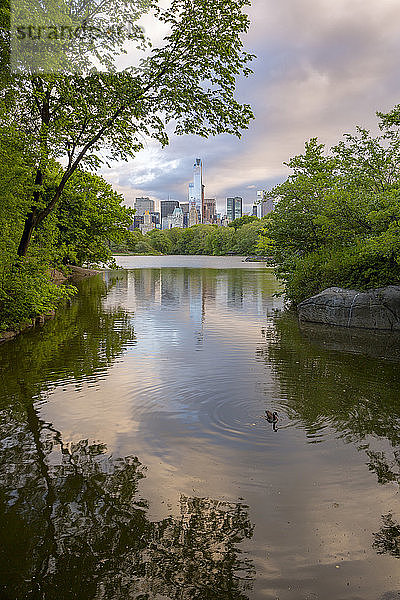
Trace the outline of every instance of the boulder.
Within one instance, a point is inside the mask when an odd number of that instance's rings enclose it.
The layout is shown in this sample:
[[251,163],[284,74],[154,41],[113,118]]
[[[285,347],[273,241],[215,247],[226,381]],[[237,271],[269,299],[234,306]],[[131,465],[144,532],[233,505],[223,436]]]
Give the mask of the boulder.
[[298,306],[298,314],[301,322],[308,322],[345,327],[350,327],[380,330],[400,330],[400,286],[388,286],[383,288],[378,288],[365,291],[352,290],[333,287],[326,289],[320,293],[301,302]]

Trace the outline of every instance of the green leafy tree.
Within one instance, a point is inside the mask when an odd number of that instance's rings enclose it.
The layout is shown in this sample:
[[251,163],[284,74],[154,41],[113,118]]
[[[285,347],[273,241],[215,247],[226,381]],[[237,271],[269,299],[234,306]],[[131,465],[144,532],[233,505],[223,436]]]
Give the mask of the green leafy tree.
[[285,283],[286,296],[295,303],[332,285],[362,289],[400,282],[400,232],[399,221],[400,181],[398,170],[400,159],[400,140],[399,129],[394,126],[388,130],[384,118],[380,123],[383,133],[375,138],[365,129],[357,128],[355,136],[349,134],[327,154],[324,147],[314,139],[306,143],[304,154],[295,157],[287,163],[294,173],[283,183],[267,193],[277,200],[276,208],[268,218],[259,243],[274,257],[278,275]]
[[234,249],[237,254],[242,255],[253,255],[257,254],[257,247],[260,234],[263,229],[263,225],[261,221],[257,219],[258,220],[253,220],[241,226],[235,231],[234,244]]
[[242,217],[235,219],[230,223],[229,222],[228,227],[232,227],[236,230],[244,225],[252,222],[258,220],[258,218],[254,215],[243,215]]
[[154,229],[146,234],[146,238],[147,237],[152,248],[164,254],[171,254],[173,245],[171,240],[167,232],[162,230]]
[[[249,106],[239,104],[235,98],[235,80],[250,73],[248,65],[252,57],[243,50],[242,36],[248,30],[249,20],[243,9],[249,4],[248,0],[216,0],[210,4],[200,0],[172,0],[168,8],[162,9],[156,1],[148,1],[147,8],[167,31],[162,45],[148,48],[144,37],[136,26],[133,34],[121,35],[110,28],[110,35],[80,51],[79,43],[75,50],[76,72],[56,68],[50,76],[37,73],[10,77],[3,82],[1,119],[6,126],[15,123],[24,133],[25,144],[30,148],[35,160],[30,182],[29,209],[25,214],[24,227],[18,247],[18,254],[25,257],[33,233],[56,207],[70,178],[77,169],[86,166],[95,167],[105,160],[127,159],[143,147],[145,138],[152,137],[164,145],[168,143],[167,129],[179,134],[194,134],[205,136],[226,133],[237,135],[247,126],[253,115]],[[95,17],[100,30],[132,20],[132,12],[137,16],[138,6],[134,1],[109,0]],[[116,72],[115,59],[127,40],[136,39],[143,56],[137,67],[132,66],[121,72]],[[45,199],[43,192],[47,187],[47,164],[51,159],[60,160],[65,166],[50,197]],[[74,14],[75,6],[66,4],[64,12],[73,24],[82,23],[94,15]],[[91,53],[104,68],[103,72],[95,71],[89,59]]]
[[128,226],[133,223],[133,211],[122,204],[124,198],[113,191],[112,187],[101,177],[77,170],[67,184],[61,201],[56,212],[56,225],[58,232],[57,241],[58,253],[63,262],[67,264],[77,264],[102,262],[107,263],[112,260],[110,246],[119,244],[126,238]]

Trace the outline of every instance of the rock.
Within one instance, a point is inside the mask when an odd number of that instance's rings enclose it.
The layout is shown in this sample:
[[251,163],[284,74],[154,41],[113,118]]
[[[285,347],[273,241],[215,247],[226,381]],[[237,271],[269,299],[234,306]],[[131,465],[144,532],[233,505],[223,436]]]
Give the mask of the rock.
[[49,272],[51,278],[54,283],[61,283],[67,280],[67,277],[60,271],[56,269],[51,269]]
[[70,274],[69,278],[75,280],[76,280],[96,275],[100,273],[100,271],[98,270],[85,268],[73,265],[67,265],[69,272],[70,270]]
[[14,338],[20,332],[14,331],[5,331],[0,333],[0,343]]
[[388,286],[386,287],[360,291],[331,287],[312,297],[305,300],[298,305],[298,314],[301,322],[310,322],[336,326],[383,330],[400,330],[400,286]]

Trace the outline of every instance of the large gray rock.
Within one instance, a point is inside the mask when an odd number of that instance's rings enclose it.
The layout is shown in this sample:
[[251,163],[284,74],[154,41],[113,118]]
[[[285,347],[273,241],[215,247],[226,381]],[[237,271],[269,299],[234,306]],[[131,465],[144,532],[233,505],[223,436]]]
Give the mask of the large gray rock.
[[305,300],[298,305],[299,321],[306,322],[320,323],[345,327],[352,327],[383,330],[400,330],[400,286],[388,286],[383,288],[372,289],[364,292],[333,287],[326,289],[319,294]]

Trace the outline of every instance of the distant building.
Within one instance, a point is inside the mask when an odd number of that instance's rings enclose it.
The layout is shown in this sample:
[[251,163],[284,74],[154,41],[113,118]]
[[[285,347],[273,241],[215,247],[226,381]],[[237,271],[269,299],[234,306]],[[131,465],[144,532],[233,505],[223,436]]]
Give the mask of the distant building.
[[252,216],[256,216],[257,218],[257,208],[258,208],[256,204],[254,206],[253,204],[252,211]]
[[228,226],[229,222],[227,215],[223,215],[221,219],[221,226],[225,226],[224,227]]
[[165,201],[161,201],[161,222],[166,217],[172,214],[175,208],[179,207],[179,202],[174,200],[167,200]]
[[271,198],[267,198],[261,202],[261,217],[265,217],[266,216],[274,210],[274,206],[273,199]]
[[203,223],[214,223],[216,220],[216,199],[214,198],[204,199],[203,206]]
[[186,228],[188,227],[189,215],[189,202],[184,202],[186,203],[180,203],[180,208],[182,209],[183,213],[183,227]]
[[200,158],[196,158],[193,167],[193,183],[189,183],[188,196],[189,203],[190,209],[193,205],[196,209],[198,214],[198,222],[201,222],[202,218],[203,211],[204,191],[204,187],[202,179],[203,176],[202,171],[202,162]]
[[192,205],[190,208],[188,218],[188,227],[190,227],[198,224],[199,222],[199,218],[197,209],[195,205]]
[[155,228],[155,225],[152,219],[152,215],[147,210],[143,216],[143,223],[140,227],[140,229],[143,235],[144,235]]
[[184,202],[186,203],[180,203],[180,207],[182,210],[183,214],[189,213],[189,202]]
[[179,228],[183,228],[183,210],[179,207],[175,207],[175,208],[172,214],[165,217],[162,221],[162,228],[164,229]]
[[150,212],[152,219],[152,220],[156,227],[159,227],[160,225],[160,212]]
[[241,197],[231,197],[227,199],[227,219],[231,222],[236,219],[242,217],[242,207],[243,201]]
[[143,216],[147,210],[150,213],[154,212],[154,201],[147,197],[140,197],[135,199],[134,207],[136,211],[135,214],[138,216]]
[[143,216],[140,216],[134,215],[134,219],[133,226],[132,224],[129,228],[131,231],[135,229],[140,229],[140,228],[143,223]]

